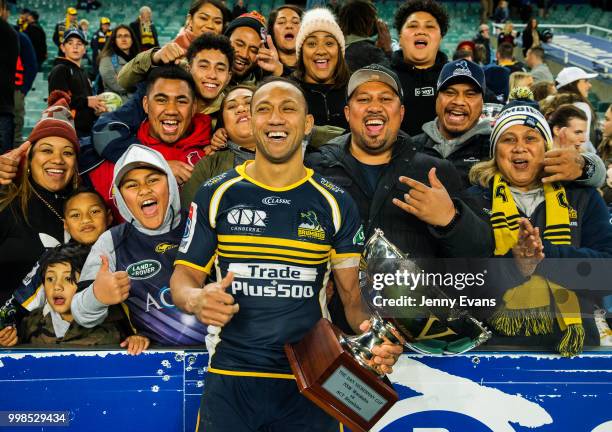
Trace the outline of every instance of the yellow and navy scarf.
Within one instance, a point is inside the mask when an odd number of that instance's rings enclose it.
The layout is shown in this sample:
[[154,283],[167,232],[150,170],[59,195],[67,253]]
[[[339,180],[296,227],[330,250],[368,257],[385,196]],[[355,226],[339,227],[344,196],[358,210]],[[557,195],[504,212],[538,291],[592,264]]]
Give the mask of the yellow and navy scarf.
[[[509,336],[525,335],[525,336],[551,334],[553,330],[553,313],[563,334],[557,346],[557,351],[564,356],[578,355],[583,349],[584,335],[578,299],[575,293],[539,275],[532,275],[528,281],[507,291],[503,297],[503,306],[495,312],[489,322],[501,334]],[[520,216],[508,184],[498,173],[493,179],[492,213],[490,219],[494,234],[496,256],[503,256],[517,244]],[[565,190],[561,184],[543,184],[546,210],[546,224],[542,238],[556,245],[571,245],[571,232],[569,222],[569,214],[570,210]]]
[[152,29],[152,23],[143,23],[142,20],[139,20],[141,37],[140,38],[140,42],[141,46],[150,46],[155,45],[155,41]]

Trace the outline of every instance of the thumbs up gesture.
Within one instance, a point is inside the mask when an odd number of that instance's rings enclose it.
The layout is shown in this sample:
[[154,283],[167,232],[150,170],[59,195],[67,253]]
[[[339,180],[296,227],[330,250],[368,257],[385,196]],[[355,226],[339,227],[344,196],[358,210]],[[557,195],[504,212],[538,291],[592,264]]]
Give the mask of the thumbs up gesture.
[[94,295],[99,301],[107,305],[118,304],[126,300],[129,295],[130,285],[129,275],[125,271],[111,272],[109,266],[108,257],[104,255],[100,256],[102,263],[95,280],[93,284]]
[[233,273],[228,272],[221,282],[215,282],[207,285],[189,298],[187,308],[192,313],[204,324],[222,327],[227,324],[238,311],[240,306],[235,303],[233,296],[225,291],[231,286],[233,279]]
[[428,174],[429,181],[431,188],[426,185],[408,177],[400,176],[399,181],[409,186],[411,189],[408,194],[404,194],[404,200],[394,198],[393,203],[408,213],[412,214],[422,221],[433,226],[445,227],[452,221],[456,213],[454,204],[444,186],[436,176],[436,168],[431,168]]
[[7,185],[12,183],[18,172],[20,162],[30,148],[30,142],[26,141],[20,146],[0,156],[0,185]]

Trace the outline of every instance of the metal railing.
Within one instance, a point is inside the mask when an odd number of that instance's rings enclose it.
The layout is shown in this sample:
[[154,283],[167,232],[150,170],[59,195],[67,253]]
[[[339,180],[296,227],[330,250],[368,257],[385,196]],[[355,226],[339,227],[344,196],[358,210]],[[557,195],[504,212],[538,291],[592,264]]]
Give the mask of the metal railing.
[[[564,64],[570,63],[570,55],[572,55],[586,60],[594,64],[601,66],[605,74],[608,74],[612,68],[612,65],[609,61],[599,60],[567,47],[560,45],[554,43],[554,36],[553,39],[548,45],[563,52],[563,60]],[[590,36],[593,30],[599,31],[606,34],[607,40],[612,40],[612,29],[610,29],[586,23],[584,24],[546,24],[542,23],[537,26],[542,29],[572,29],[579,30],[584,29],[583,32]],[[497,34],[499,30],[503,29],[504,24],[497,23],[493,23],[494,34]],[[513,27],[516,29],[524,29],[527,24],[521,23],[513,23]]]

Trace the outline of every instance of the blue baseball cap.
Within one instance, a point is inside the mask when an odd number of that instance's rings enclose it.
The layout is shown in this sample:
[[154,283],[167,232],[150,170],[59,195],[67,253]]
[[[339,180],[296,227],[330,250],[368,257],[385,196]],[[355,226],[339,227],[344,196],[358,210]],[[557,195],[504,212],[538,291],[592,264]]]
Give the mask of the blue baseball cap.
[[486,83],[483,69],[477,64],[471,61],[462,59],[447,63],[442,69],[437,82],[437,91],[442,90],[450,85],[461,82],[466,82],[475,84],[483,95],[486,89]]
[[70,38],[74,37],[78,38],[86,45],[88,44],[87,40],[81,30],[73,28],[65,32],[63,36],[63,43],[67,42]]

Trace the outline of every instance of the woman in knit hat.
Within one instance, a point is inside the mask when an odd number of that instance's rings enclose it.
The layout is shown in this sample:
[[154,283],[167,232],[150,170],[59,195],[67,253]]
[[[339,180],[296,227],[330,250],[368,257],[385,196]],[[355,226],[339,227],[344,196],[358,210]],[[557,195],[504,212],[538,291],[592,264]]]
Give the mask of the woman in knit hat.
[[[48,246],[64,242],[64,221],[62,217],[63,207],[66,196],[78,185],[77,156],[79,145],[72,115],[69,109],[70,98],[65,92],[55,91],[48,97],[49,107],[44,111],[41,119],[34,127],[28,139],[31,146],[22,157],[18,152],[11,152],[10,158],[21,160],[20,172],[11,183],[5,181],[0,193],[0,271],[3,276],[2,292],[0,290],[0,302],[3,302],[26,274]],[[19,150],[23,152],[25,147]]]
[[342,32],[333,15],[329,10],[322,8],[317,8],[308,11],[304,14],[299,32],[296,39],[296,54],[298,61],[293,76],[300,84],[305,93],[308,106],[309,113],[313,115],[317,126],[329,125],[341,127],[347,130],[348,126],[344,113],[346,90],[350,73],[344,57],[345,47],[345,40]]
[[612,228],[606,206],[595,188],[576,187],[570,183],[542,183],[544,154],[553,144],[552,133],[543,115],[536,109],[516,101],[510,107],[503,110],[496,121],[491,136],[491,160],[474,165],[470,172],[470,180],[477,185],[472,191],[484,211],[483,217],[489,218],[495,241],[494,256],[512,258],[510,266],[507,260],[496,260],[496,270],[490,273],[496,280],[495,286],[500,296],[498,308],[488,320],[498,337],[497,343],[555,347],[561,355],[572,356],[581,352],[584,343],[599,345],[599,337],[592,316],[595,305],[586,293],[584,283],[580,278],[564,277],[559,276],[559,262],[549,262],[555,258],[608,258],[612,256]]

